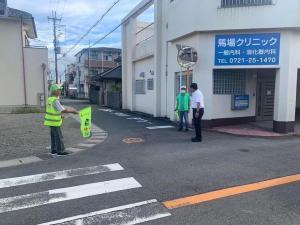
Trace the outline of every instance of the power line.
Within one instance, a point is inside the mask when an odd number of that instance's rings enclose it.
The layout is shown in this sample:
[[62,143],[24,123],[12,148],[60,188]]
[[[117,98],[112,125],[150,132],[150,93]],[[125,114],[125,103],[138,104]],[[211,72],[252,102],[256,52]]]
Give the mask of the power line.
[[65,12],[65,10],[68,0],[64,0],[64,2],[62,10],[61,16],[62,18]]
[[63,57],[64,57],[74,49],[95,27],[101,22],[102,22],[106,15],[120,2],[120,0],[116,0],[105,12],[96,22],[95,24],[91,26],[85,34],[79,38],[79,39],[70,49],[66,51],[60,59]]
[[106,38],[114,32],[124,24],[124,23],[125,22],[121,23],[118,25],[105,35],[99,39],[93,44],[90,46],[93,47]]

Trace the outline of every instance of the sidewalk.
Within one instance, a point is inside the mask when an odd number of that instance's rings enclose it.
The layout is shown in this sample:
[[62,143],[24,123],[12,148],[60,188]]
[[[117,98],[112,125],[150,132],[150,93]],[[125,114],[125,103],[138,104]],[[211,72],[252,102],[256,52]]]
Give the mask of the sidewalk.
[[256,122],[245,124],[236,125],[228,126],[224,126],[216,127],[209,129],[211,131],[229,134],[240,136],[259,137],[264,137],[268,138],[273,137],[279,137],[300,136],[300,123],[298,122],[295,123],[295,132],[286,134],[282,134],[274,132],[273,131],[273,125],[272,121],[268,121],[266,122]]
[[[3,115],[0,115],[0,161],[26,157],[43,155],[48,153],[51,151],[46,147],[50,146],[50,138],[49,129],[43,125],[44,118],[44,114],[7,114]],[[66,147],[71,147],[83,141],[80,132],[79,123],[75,120],[70,117],[65,119],[62,129],[64,137],[64,142]]]

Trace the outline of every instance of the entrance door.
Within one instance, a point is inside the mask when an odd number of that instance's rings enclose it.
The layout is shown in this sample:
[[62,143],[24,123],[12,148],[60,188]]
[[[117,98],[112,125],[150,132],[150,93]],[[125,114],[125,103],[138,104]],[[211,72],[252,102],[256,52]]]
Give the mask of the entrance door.
[[263,70],[258,72],[257,79],[257,105],[256,116],[258,121],[268,121],[273,120],[274,109],[275,87],[275,81],[276,71],[274,70]]

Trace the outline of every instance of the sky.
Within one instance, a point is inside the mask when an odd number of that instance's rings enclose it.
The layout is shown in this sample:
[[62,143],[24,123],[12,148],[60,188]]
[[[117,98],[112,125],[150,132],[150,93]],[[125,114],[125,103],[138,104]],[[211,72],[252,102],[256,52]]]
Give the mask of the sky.
[[[59,43],[62,49],[62,52],[65,52],[72,47],[75,43],[101,16],[116,0],[8,0],[8,7],[14,8],[31,13],[35,19],[38,34],[38,38],[31,43],[34,45],[43,46],[47,46],[49,50],[49,66],[52,74],[54,70],[53,35],[53,26],[48,20],[48,16],[52,16],[52,11],[56,11],[58,17],[62,19],[58,28]],[[93,44],[97,40],[117,26],[121,21],[141,0],[121,0],[95,29],[71,52],[65,57],[60,60],[59,65],[60,74],[65,69],[65,65],[74,61],[75,61],[74,55],[83,48],[88,46],[89,41]],[[100,46],[121,48],[121,29],[119,29],[95,47],[102,47]],[[141,19],[145,21],[151,20],[151,11],[148,11],[143,14]]]

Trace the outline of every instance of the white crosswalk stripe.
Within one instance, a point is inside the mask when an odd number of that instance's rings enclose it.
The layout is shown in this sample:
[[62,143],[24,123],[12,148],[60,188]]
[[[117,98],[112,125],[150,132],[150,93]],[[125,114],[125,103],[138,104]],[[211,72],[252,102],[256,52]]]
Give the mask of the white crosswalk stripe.
[[25,176],[5,179],[0,180],[0,188],[4,188],[23,185],[37,183],[56,180],[64,179],[81,176],[88,175],[98,174],[100,173],[124,170],[124,168],[120,165],[116,163],[117,164],[111,164],[98,166],[74,169],[55,172]]
[[120,179],[108,181],[89,184],[53,190],[25,195],[1,199],[0,200],[0,213],[18,210],[54,203],[71,200],[108,193],[143,187],[133,178],[124,178]]
[[174,126],[154,126],[150,127],[146,127],[147,129],[152,130],[161,129],[165,129],[174,128]]
[[162,207],[163,206],[156,201],[158,200],[151,200],[132,204],[113,208],[76,216],[60,220],[47,223],[39,224],[42,225],[58,225],[56,224],[65,225],[97,225],[101,223],[105,224],[124,225],[131,225],[166,217],[171,215],[167,210]]
[[[40,206],[50,207],[54,203],[58,204],[62,203],[67,204],[71,204],[71,200],[82,199],[93,196],[113,198],[114,193],[121,192],[142,190],[142,185],[132,177],[119,178],[118,180],[114,175],[114,179],[97,182],[43,191],[40,192],[14,196],[0,199],[0,221],[2,213],[11,213],[20,210],[31,210]],[[142,198],[140,202],[133,203],[124,201],[131,204],[114,207],[100,210],[98,208],[86,214],[72,214],[76,216],[65,218],[55,218],[59,220],[51,221],[42,221],[41,225],[52,225],[56,224],[63,225],[96,225],[103,224],[126,225],[140,224],[149,221],[160,219],[171,215],[165,207],[154,199],[145,201]],[[60,182],[60,180],[65,180],[76,177],[91,176],[99,175],[116,171],[123,171],[124,169],[119,163],[89,167],[72,169],[46,173],[4,179],[0,180],[0,189],[29,185],[37,185],[43,182]],[[118,176],[123,173],[115,173]],[[15,217],[10,217],[13,221]],[[40,219],[38,215],[34,215]],[[18,218],[23,220],[25,218]],[[100,207],[98,205],[94,207]]]

